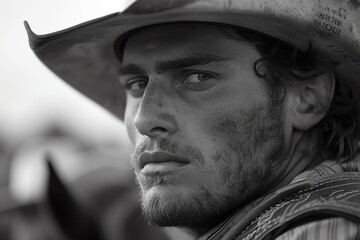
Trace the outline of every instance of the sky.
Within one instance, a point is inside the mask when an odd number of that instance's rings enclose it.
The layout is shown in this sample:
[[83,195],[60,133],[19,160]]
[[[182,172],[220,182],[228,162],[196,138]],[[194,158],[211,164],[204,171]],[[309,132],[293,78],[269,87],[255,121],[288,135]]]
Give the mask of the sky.
[[88,136],[96,138],[106,137],[110,134],[117,134],[126,140],[126,134],[123,126],[116,120],[99,107],[83,97],[65,84],[49,71],[37,58],[29,47],[23,21],[27,20],[35,33],[44,34],[63,29],[88,20],[121,11],[126,5],[130,4],[131,0],[64,0],[60,1],[50,0],[1,0],[0,5],[0,26],[1,32],[0,45],[0,136],[16,141],[44,126],[50,121],[59,121],[71,128]]

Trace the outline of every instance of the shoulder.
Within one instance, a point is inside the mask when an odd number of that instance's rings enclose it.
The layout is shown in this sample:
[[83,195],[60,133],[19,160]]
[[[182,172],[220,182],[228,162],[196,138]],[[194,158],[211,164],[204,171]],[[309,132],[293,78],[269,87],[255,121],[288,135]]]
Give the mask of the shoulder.
[[320,228],[322,223],[335,223],[328,219],[340,219],[345,220],[349,223],[360,224],[360,173],[350,172],[352,173],[345,173],[335,174],[329,177],[322,177],[308,181],[304,181],[287,187],[276,193],[268,199],[265,210],[255,219],[241,235],[246,237],[243,239],[274,239],[284,233],[295,229],[299,230],[310,227]]
[[316,221],[301,225],[286,231],[277,237],[275,240],[326,240],[330,239],[343,240],[356,240],[360,239],[360,223],[356,223],[347,219],[343,218],[330,218],[325,220]]

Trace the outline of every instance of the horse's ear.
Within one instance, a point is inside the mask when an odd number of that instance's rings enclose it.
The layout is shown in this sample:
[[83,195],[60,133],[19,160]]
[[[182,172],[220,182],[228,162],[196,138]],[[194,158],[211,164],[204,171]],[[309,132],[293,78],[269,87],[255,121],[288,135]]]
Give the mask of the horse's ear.
[[84,239],[89,240],[101,240],[101,235],[100,226],[95,218],[94,213],[86,210],[85,207],[78,203],[75,198],[67,188],[58,175],[52,163],[52,157],[49,155],[46,156],[47,168],[49,173],[49,177],[47,189],[47,201],[51,212],[56,223],[68,239],[73,240],[80,240]]

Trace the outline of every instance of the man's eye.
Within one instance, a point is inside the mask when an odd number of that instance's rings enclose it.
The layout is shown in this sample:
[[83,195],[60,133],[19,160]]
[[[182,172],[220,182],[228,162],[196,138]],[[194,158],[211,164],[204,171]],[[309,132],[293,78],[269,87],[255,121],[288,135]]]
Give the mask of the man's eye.
[[146,88],[148,81],[149,80],[129,80],[126,84],[126,89],[129,90],[142,90]]
[[210,74],[206,73],[194,73],[187,75],[185,79],[184,79],[182,83],[200,83],[214,78],[215,77]]

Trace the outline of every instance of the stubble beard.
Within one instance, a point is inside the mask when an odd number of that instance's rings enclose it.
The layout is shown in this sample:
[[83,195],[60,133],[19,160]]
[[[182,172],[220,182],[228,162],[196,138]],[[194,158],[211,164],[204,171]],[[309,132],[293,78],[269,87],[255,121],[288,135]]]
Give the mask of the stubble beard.
[[[161,226],[174,226],[195,229],[208,229],[219,223],[238,209],[265,193],[273,171],[288,154],[288,147],[286,147],[283,128],[282,105],[277,106],[267,103],[263,103],[252,107],[248,110],[236,111],[221,114],[214,119],[211,127],[216,134],[226,141],[226,147],[215,149],[211,159],[219,168],[221,178],[218,185],[227,191],[220,194],[213,186],[205,185],[194,185],[194,192],[186,196],[173,190],[172,195],[148,194],[143,191],[145,186],[154,186],[158,184],[180,184],[186,176],[181,174],[149,179],[144,178],[137,174],[137,178],[142,190],[142,206],[143,214],[149,223]],[[200,151],[192,146],[179,147],[162,139],[162,150],[184,155],[201,165],[205,161]],[[235,169],[228,163],[236,161],[238,165]],[[135,158],[141,151],[141,146],[134,155]]]

